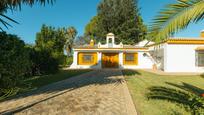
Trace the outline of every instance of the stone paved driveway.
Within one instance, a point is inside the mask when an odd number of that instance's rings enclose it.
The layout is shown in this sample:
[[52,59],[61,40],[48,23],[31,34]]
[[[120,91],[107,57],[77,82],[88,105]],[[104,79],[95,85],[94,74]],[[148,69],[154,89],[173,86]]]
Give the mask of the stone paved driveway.
[[126,83],[122,74],[120,70],[97,70],[75,77],[59,82],[43,87],[38,90],[28,94],[20,96],[18,98],[0,103],[0,114],[10,114],[25,115],[23,114],[29,115],[38,114],[45,115],[49,114],[57,115],[55,114],[64,115],[135,115],[137,114],[127,88]]

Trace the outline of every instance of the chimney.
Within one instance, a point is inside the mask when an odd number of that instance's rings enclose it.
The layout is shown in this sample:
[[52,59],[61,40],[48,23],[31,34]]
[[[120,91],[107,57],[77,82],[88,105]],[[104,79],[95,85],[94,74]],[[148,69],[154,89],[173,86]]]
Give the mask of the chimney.
[[91,39],[90,42],[90,46],[93,47],[94,45],[95,44],[93,39]]
[[204,38],[204,30],[202,30],[200,34],[200,37],[203,38]]

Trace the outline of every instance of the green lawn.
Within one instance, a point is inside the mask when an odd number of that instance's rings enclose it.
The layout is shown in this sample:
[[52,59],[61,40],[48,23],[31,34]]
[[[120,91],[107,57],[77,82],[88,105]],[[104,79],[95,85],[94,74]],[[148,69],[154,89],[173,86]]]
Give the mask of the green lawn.
[[[165,98],[161,96],[165,96],[169,98],[172,98],[178,101],[183,100],[185,100],[185,98],[181,98],[186,96],[179,92],[173,92],[175,91],[170,89],[175,89],[180,91],[187,92],[187,89],[199,95],[204,92],[204,78],[200,76],[170,76],[158,75],[147,72],[141,70],[137,71],[129,70],[123,70],[123,73],[125,76],[126,81],[135,105],[138,112],[142,115],[190,115],[190,113],[185,110],[182,106],[178,106],[178,104],[168,101],[164,99],[156,99],[158,100],[152,99],[148,99],[147,96],[151,91],[150,90],[151,87],[155,87],[156,86],[158,88],[155,88],[160,94],[156,94],[157,96],[159,95],[160,97],[161,98]],[[182,96],[180,98],[178,95]]]
[[20,89],[19,89],[17,94],[16,94],[16,90],[13,90],[14,93],[10,92],[12,93],[4,97],[0,97],[0,101],[3,101],[9,99],[15,98],[16,95],[21,94],[34,90],[46,85],[56,82],[64,80],[69,78],[72,77],[88,72],[92,71],[90,70],[60,70],[58,73],[50,75],[37,76],[31,77],[27,79],[22,82],[23,83]]
[[88,72],[92,71],[90,70],[62,70],[57,73],[52,75],[37,76],[33,77],[32,77],[24,81],[27,82],[25,83],[31,84],[31,88],[34,89],[36,89],[43,86],[56,82],[64,80],[69,78],[75,76]]

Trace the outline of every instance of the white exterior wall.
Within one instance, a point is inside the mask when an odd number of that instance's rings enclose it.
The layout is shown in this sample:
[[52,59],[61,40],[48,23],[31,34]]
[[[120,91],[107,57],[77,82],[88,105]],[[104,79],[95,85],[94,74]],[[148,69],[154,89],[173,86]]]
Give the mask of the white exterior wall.
[[123,66],[123,52],[119,52],[119,68],[122,68]]
[[[119,68],[122,69],[152,69],[153,63],[149,56],[147,54],[145,57],[144,54],[145,53],[149,54],[147,53],[149,52],[145,52],[141,51],[142,52],[138,52],[138,65],[123,65],[123,52],[119,52]],[[91,65],[78,65],[78,53],[79,52],[75,51],[73,57],[74,55],[73,60],[74,58],[73,63],[70,67],[72,69],[101,69],[102,67],[102,52],[98,52],[97,55],[98,53],[98,64],[93,66]],[[135,52],[130,52],[133,53]]]
[[164,71],[167,72],[204,72],[204,68],[202,67],[197,67],[196,64],[196,53],[195,49],[200,46],[204,46],[202,45],[197,45],[177,44],[167,44],[165,45],[164,54]]
[[158,69],[160,70],[164,70],[164,60],[165,56],[164,56],[166,44],[161,44],[159,45],[158,45],[150,47],[149,52],[152,58],[157,66]]
[[71,68],[77,68],[77,65],[78,61],[77,63],[78,59],[78,52],[76,51],[74,51],[73,56],[73,62],[70,67]]

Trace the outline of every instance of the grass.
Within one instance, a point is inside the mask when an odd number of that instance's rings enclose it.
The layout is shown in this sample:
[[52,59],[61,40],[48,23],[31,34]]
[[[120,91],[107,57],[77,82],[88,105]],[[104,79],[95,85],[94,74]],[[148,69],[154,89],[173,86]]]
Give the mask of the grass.
[[56,74],[51,75],[37,76],[32,77],[24,81],[28,84],[31,84],[31,88],[34,89],[36,89],[43,86],[56,82],[64,80],[69,78],[75,76],[91,71],[92,70],[62,70]]
[[5,100],[15,98],[16,95],[22,94],[27,92],[32,91],[46,85],[54,83],[60,81],[76,76],[87,72],[89,72],[92,70],[60,70],[58,73],[50,75],[36,76],[30,77],[22,82],[24,85],[19,86],[22,88],[19,88],[12,90],[11,95],[4,96],[0,97],[0,102]]
[[[190,115],[191,113],[187,111],[184,107],[177,104],[179,102],[183,103],[185,105],[186,101],[184,99],[189,98],[188,95],[184,95],[185,93],[183,92],[189,93],[189,92],[200,95],[200,94],[204,93],[204,79],[200,76],[172,76],[160,75],[154,74],[140,70],[139,71],[127,70],[123,70],[123,74],[125,75],[125,78],[133,100],[137,110],[139,114],[144,115]],[[153,95],[160,99],[151,99],[147,98],[149,93],[156,93],[154,94]],[[177,101],[178,102],[173,104],[173,101]]]

